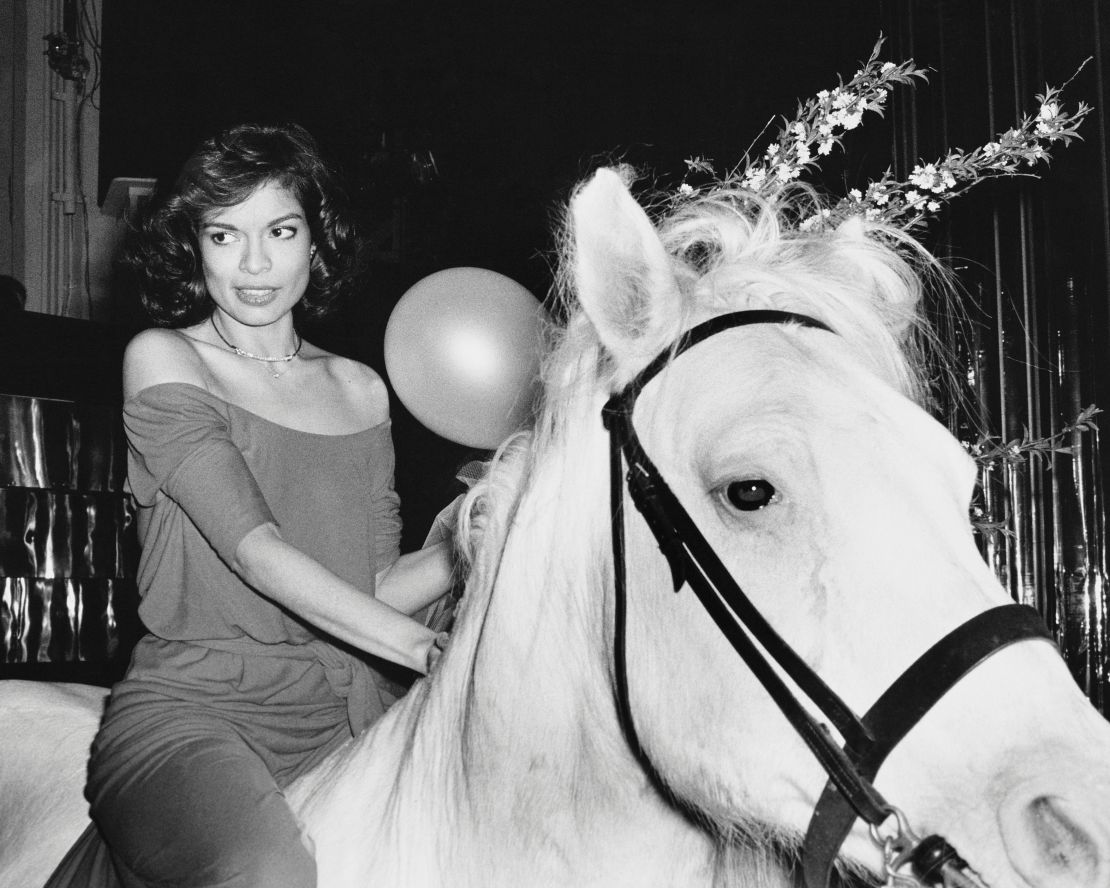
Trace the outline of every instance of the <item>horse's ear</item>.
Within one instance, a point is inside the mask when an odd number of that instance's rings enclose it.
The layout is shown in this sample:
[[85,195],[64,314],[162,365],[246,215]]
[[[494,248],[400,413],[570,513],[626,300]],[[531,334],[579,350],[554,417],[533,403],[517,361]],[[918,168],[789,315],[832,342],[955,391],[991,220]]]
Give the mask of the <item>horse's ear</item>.
[[669,257],[649,217],[632,196],[622,176],[610,169],[601,169],[575,193],[570,205],[570,223],[573,247],[573,271],[578,299],[606,349],[610,352],[620,370],[638,369],[676,334],[681,317],[681,297]]

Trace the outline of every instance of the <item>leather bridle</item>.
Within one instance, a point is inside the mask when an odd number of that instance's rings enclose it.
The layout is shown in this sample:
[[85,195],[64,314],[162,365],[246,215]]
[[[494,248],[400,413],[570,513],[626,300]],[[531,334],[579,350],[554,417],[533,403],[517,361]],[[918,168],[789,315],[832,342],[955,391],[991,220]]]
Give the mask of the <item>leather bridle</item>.
[[[634,430],[632,415],[638,396],[648,382],[680,354],[721,331],[754,324],[798,325],[834,333],[827,325],[811,317],[784,311],[748,310],[723,315],[696,326],[655,359],[605,405],[602,417],[610,439],[610,487],[615,589],[614,652],[618,710],[628,744],[663,791],[670,793],[640,742],[632,715],[627,681],[626,636],[627,601],[623,511],[622,460],[627,466],[626,487],[657,541],[671,571],[675,593],[688,584],[716,624],[827,773],[829,779],[812,816],[803,847],[803,867],[807,888],[828,888],[836,858],[857,817],[869,824],[873,838],[882,849],[888,884],[980,885],[966,863],[941,836],[916,837],[901,812],[883,798],[872,782],[887,755],[938,700],[971,669],[1004,646],[1030,639],[1052,639],[1037,611],[1018,604],[1001,605],[977,615],[942,638],[899,677],[861,719],[775,631],[741,589],[646,454]],[[843,748],[790,690],[780,669],[845,740]],[[893,835],[880,829],[893,823]]]

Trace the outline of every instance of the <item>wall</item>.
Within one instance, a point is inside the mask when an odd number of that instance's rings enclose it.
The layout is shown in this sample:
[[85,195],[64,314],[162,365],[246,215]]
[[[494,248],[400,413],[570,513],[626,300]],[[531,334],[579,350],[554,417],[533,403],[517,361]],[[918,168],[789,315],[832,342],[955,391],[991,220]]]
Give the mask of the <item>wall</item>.
[[[3,108],[3,147],[0,151],[0,170],[7,185],[0,206],[4,218],[0,225],[0,273],[17,277],[28,289],[28,310],[57,315],[109,320],[111,263],[124,229],[122,221],[100,213],[96,198],[96,175],[99,165],[99,48],[100,4],[94,0],[5,0],[0,9],[2,71],[0,75],[0,102]],[[80,39],[80,54],[90,67],[82,81],[62,76],[45,53],[47,34],[64,34],[67,24]]]
[[12,275],[14,268],[15,247],[14,240],[14,214],[13,195],[15,96],[14,80],[15,72],[14,38],[15,30],[15,7],[12,0],[0,0],[0,183],[0,274]]

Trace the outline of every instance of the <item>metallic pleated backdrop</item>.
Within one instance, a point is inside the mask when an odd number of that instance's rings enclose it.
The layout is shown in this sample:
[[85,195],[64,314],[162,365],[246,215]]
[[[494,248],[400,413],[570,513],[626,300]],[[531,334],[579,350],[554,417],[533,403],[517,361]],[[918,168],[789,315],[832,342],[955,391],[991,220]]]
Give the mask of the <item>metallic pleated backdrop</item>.
[[968,317],[961,321],[945,315],[967,389],[944,406],[951,428],[970,445],[986,433],[996,442],[1048,439],[1069,448],[982,463],[979,503],[984,521],[1000,523],[1006,530],[979,536],[985,557],[1016,600],[1039,608],[1048,621],[1077,682],[1105,715],[1110,711],[1106,517],[1103,479],[1109,456],[1101,450],[1098,430],[1068,432],[1081,410],[1093,404],[1110,412],[1108,289],[1110,278],[1110,181],[1107,168],[1107,77],[1108,9],[1098,0],[893,0],[883,6],[888,58],[911,58],[934,69],[928,85],[897,99],[891,148],[895,168],[904,174],[916,163],[941,157],[948,148],[971,149],[1039,109],[1035,97],[1049,85],[1062,86],[1089,56],[1090,60],[1064,91],[1067,104],[1082,100],[1095,107],[1082,129],[1083,141],[1055,149],[1051,165],[1038,176],[983,184],[955,202],[932,232],[930,245],[960,276]]
[[118,406],[98,406],[26,396],[0,395],[0,674],[28,674],[3,668],[15,664],[80,663],[121,666],[137,636],[135,571],[137,555],[133,505],[124,490],[125,446]]

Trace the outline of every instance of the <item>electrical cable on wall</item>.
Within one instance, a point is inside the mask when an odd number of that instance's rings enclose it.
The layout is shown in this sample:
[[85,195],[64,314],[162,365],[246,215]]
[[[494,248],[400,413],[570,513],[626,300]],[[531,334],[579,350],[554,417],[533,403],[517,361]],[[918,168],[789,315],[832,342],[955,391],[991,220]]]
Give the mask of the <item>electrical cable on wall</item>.
[[[79,10],[75,0],[67,0],[64,7],[63,30],[46,35],[47,48],[45,52],[50,68],[64,80],[72,83],[74,91],[81,97],[71,115],[73,144],[64,147],[69,156],[64,161],[73,165],[73,182],[63,184],[63,194],[74,202],[73,212],[80,203],[83,240],[82,261],[84,292],[89,318],[93,316],[90,255],[91,249],[88,214],[88,199],[84,173],[82,127],[85,104],[90,103],[96,108],[95,97],[100,85],[100,36],[96,25],[95,0],[81,0]],[[70,288],[67,284],[63,307],[63,314],[69,305]],[[91,64],[85,52],[86,45],[90,48],[93,59]],[[91,86],[85,89],[91,73]]]
[[99,112],[96,97],[100,87],[101,75],[101,48],[99,31],[96,24],[99,16],[89,13],[90,5],[95,12],[95,0],[82,0],[78,25],[80,42],[88,46],[92,56],[91,71],[91,86],[81,90],[82,96],[77,109],[77,131],[76,170],[77,186],[81,196],[81,202],[84,244],[83,267],[85,291],[90,320],[93,316],[91,270],[91,248],[88,212],[89,201],[86,187],[83,145],[83,116],[87,104]]

